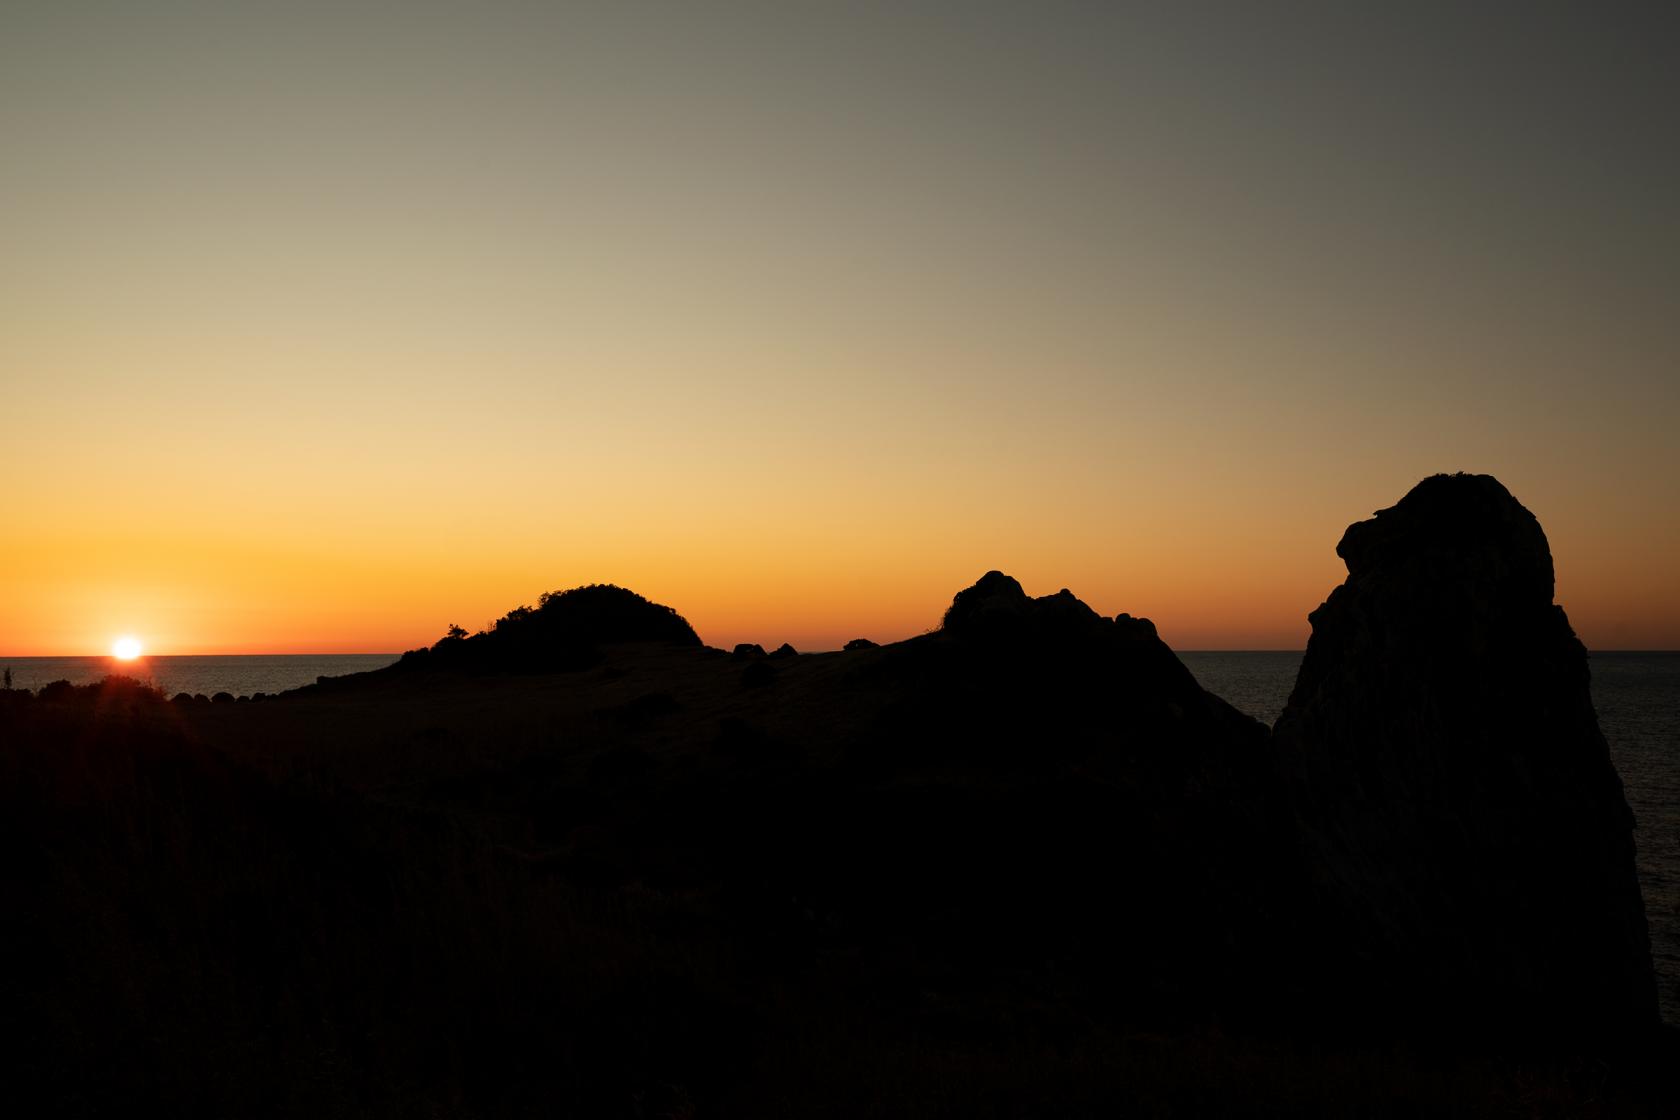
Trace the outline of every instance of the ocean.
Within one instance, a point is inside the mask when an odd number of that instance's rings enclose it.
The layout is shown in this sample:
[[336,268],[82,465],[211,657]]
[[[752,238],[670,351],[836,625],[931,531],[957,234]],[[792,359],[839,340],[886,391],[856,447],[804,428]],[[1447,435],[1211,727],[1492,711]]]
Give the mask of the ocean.
[[[1647,911],[1664,1020],[1680,1025],[1680,652],[1599,652],[1591,655],[1592,691],[1600,722],[1638,824],[1636,858]],[[116,671],[151,681],[168,694],[271,694],[313,683],[320,676],[337,676],[380,668],[395,661],[396,654],[345,655],[159,656],[122,664],[108,657],[0,658],[0,671],[11,669],[13,687],[35,689],[58,679],[84,684]],[[1287,701],[1302,655],[1297,651],[1183,651],[1178,654],[1204,687],[1267,724],[1273,723]]]
[[[1636,820],[1636,862],[1647,913],[1662,1014],[1667,1023],[1680,1025],[1680,652],[1594,652],[1590,658],[1593,699],[1601,727]],[[1178,655],[1205,688],[1269,725],[1275,721],[1287,702],[1302,656],[1300,652],[1188,651]]]
[[131,662],[120,662],[109,656],[65,657],[0,657],[0,673],[10,669],[14,687],[36,690],[55,680],[67,680],[74,684],[90,683],[111,674],[121,674],[153,683],[170,696],[183,692],[211,696],[223,690],[235,696],[249,696],[258,693],[272,694],[314,683],[319,676],[336,676],[372,670],[392,664],[399,654],[342,654],[334,655],[146,656]]

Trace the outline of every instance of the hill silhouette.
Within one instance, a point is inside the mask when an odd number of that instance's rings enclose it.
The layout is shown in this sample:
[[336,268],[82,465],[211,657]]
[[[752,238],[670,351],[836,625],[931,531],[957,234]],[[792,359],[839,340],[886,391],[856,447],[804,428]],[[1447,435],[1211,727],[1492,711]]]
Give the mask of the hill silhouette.
[[1586,693],[1584,654],[1552,598],[1550,554],[1537,522],[1492,478],[1441,475],[1342,538],[1350,576],[1312,616],[1313,638],[1288,709],[1271,730],[1202,689],[1145,618],[1101,616],[1067,590],[1036,598],[996,570],[956,593],[937,630],[900,642],[823,654],[707,649],[673,610],[609,585],[552,594],[472,637],[458,631],[393,667],[245,704],[174,705],[133,682],[0,695],[0,853],[20,922],[0,923],[0,953],[38,966],[13,975],[10,1006],[31,1027],[19,1085],[47,1094],[64,1111],[162,1107],[184,1114],[702,1115],[1357,1114],[1660,1115],[1670,1100],[1673,1041],[1658,1030],[1628,816]]
[[694,629],[672,608],[652,602],[624,588],[608,584],[598,584],[542,594],[535,609],[525,605],[511,610],[486,630],[470,635],[457,626],[431,647],[405,652],[398,666],[411,670],[419,668],[488,671],[550,671],[588,666],[599,659],[601,645],[625,642],[655,642],[695,647],[702,644]]

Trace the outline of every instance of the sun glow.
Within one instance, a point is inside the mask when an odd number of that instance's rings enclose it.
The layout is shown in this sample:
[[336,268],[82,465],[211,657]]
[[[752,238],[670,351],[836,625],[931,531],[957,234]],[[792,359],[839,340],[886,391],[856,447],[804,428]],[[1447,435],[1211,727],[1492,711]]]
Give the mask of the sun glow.
[[123,636],[115,640],[112,646],[112,656],[118,660],[131,661],[140,657],[143,648],[141,643],[137,638],[130,636]]

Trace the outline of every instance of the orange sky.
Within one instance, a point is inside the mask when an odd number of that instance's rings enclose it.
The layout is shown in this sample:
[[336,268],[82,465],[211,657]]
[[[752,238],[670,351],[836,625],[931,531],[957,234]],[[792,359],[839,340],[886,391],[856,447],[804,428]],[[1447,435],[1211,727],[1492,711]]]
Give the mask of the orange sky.
[[1552,540],[1562,602],[1590,647],[1680,648],[1680,316],[1671,264],[1680,257],[1680,173],[1667,115],[1675,72],[1641,28],[1538,14],[1530,24],[1402,14],[1256,20],[1234,4],[1223,19],[985,4],[893,10],[655,9],[345,5],[229,8],[56,4],[10,20],[0,51],[0,486],[0,656],[95,653],[132,631],[155,653],[393,651],[431,642],[453,621],[474,629],[546,590],[613,581],[681,610],[706,640],[833,648],[852,636],[895,639],[933,627],[953,593],[995,566],[1040,595],[1067,586],[1099,610],[1149,615],[1177,648],[1299,648],[1310,611],[1340,579],[1339,533],[1437,470],[1493,472],[1538,515]]

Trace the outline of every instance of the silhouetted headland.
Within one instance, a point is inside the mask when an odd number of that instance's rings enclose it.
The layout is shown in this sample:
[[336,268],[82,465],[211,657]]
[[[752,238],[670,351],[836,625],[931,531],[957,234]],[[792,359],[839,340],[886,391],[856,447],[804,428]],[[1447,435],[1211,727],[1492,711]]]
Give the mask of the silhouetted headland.
[[1660,1115],[1673,1043],[1659,1030],[1629,814],[1588,698],[1585,653],[1552,599],[1551,559],[1540,525],[1491,477],[1435,476],[1341,540],[1350,575],[1319,609],[1293,698],[1273,731],[1204,690],[1144,618],[1100,616],[1067,590],[1035,598],[1000,571],[957,593],[937,631],[883,646],[859,638],[840,653],[707,649],[677,612],[610,585],[550,594],[474,636],[458,629],[392,667],[245,704],[171,703],[131,682],[0,695],[0,814],[19,921],[0,926],[0,953],[39,965],[14,984],[17,1013],[30,1023],[29,1084],[66,1111],[161,1105],[188,1113],[861,1115],[1498,1112]]

